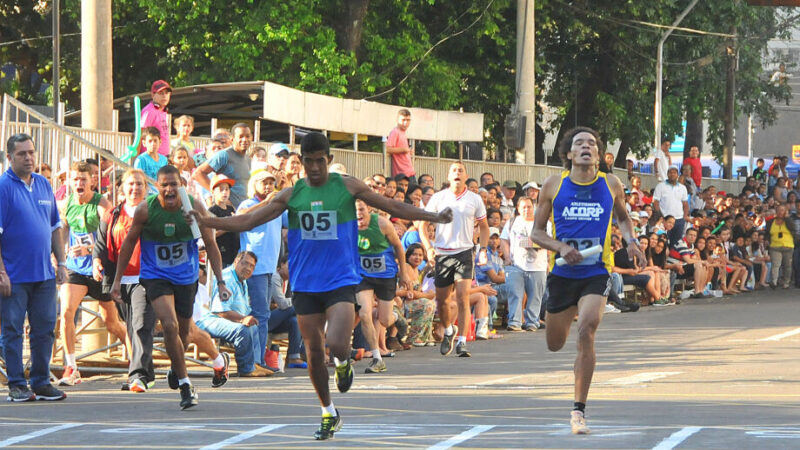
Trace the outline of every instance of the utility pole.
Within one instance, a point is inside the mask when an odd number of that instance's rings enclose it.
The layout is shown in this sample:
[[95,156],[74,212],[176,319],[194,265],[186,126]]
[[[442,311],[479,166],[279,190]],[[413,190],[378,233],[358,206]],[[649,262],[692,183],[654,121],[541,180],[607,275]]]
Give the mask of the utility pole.
[[[723,177],[729,179],[733,178],[734,135],[735,109],[735,76],[737,65],[737,60],[738,52],[736,38],[730,39],[726,49],[727,57],[726,91],[724,119],[723,163]],[[736,28],[735,25],[731,28],[731,34],[736,36]]]
[[54,112],[53,117],[57,123],[59,119],[58,115],[60,99],[60,0],[54,0],[52,10],[52,33],[53,37],[52,50],[53,56],[52,79],[52,91]]
[[[517,112],[525,118],[525,137],[523,151],[525,164],[535,164],[535,72],[534,68],[535,52],[534,11],[534,0],[517,0],[517,81]],[[518,162],[523,158],[517,158]]]
[[112,115],[113,103],[112,59],[111,6],[111,0],[82,0],[81,5],[81,118],[83,128],[106,130],[111,130],[113,125]]

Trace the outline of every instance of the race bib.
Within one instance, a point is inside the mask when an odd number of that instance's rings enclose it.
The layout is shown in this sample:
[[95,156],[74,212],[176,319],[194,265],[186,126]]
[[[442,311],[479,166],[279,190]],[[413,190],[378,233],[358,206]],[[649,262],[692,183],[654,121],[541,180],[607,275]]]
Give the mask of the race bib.
[[75,244],[85,247],[91,247],[94,243],[94,237],[92,233],[85,234],[74,234]]
[[360,256],[361,264],[361,268],[367,273],[383,273],[386,269],[385,258],[383,254],[379,256]]
[[300,211],[298,214],[301,231],[301,239],[306,240],[335,240],[338,238],[337,233],[337,211]]
[[173,268],[189,262],[188,242],[179,242],[181,243],[161,244],[155,245],[156,259],[158,268]]
[[[564,242],[580,251],[587,249],[600,244],[600,238],[595,237],[593,238],[571,238],[562,241]],[[602,253],[598,253],[584,258],[578,265],[592,265],[598,263],[600,260]]]

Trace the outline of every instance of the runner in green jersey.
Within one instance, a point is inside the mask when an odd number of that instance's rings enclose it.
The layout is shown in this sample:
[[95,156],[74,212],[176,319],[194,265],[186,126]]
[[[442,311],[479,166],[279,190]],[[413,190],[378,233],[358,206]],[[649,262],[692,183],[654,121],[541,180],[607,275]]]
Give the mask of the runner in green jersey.
[[327,172],[332,159],[327,138],[322,133],[309,133],[301,140],[301,158],[307,176],[292,187],[281,190],[269,205],[242,215],[220,218],[192,214],[204,226],[223,230],[243,232],[280,216],[287,209],[289,213],[289,271],[295,296],[293,300],[308,359],[309,374],[322,406],[322,422],[315,435],[317,440],[330,439],[341,427],[341,419],[331,400],[328,384],[329,377],[325,362],[326,343],[336,364],[335,377],[339,391],[346,392],[352,384],[353,372],[349,359],[351,350],[350,346],[355,316],[355,289],[360,281],[358,270],[358,233],[354,199],[361,199],[367,204],[385,211],[395,217],[441,223],[452,220],[452,212],[429,213],[405,203],[392,200],[374,193],[366,184],[355,178]]
[[[192,308],[197,287],[199,265],[196,242],[181,211],[181,200],[178,192],[181,185],[180,173],[175,167],[167,165],[158,170],[156,186],[160,193],[137,205],[131,228],[122,244],[117,264],[117,269],[110,295],[118,302],[121,298],[121,279],[136,244],[141,239],[141,254],[140,283],[145,287],[146,295],[162,325],[166,349],[171,362],[171,375],[167,378],[171,389],[180,389],[182,410],[197,405],[197,394],[188,377],[184,359],[184,355],[192,322]],[[214,275],[218,281],[221,299],[225,301],[231,296],[222,277],[221,256],[215,240],[214,231],[201,226],[201,232]],[[209,214],[201,202],[192,201],[193,210],[201,215]]]

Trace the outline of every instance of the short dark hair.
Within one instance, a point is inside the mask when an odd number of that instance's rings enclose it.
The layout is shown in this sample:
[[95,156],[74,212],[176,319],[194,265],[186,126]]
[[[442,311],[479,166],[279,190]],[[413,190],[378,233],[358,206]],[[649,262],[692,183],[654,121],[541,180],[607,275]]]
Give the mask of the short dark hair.
[[239,260],[243,257],[245,256],[249,256],[253,258],[254,262],[258,263],[258,258],[254,252],[247,250],[243,250],[245,251],[241,251],[236,255],[235,260]]
[[180,171],[174,166],[170,165],[166,165],[164,166],[163,166],[158,170],[156,178],[157,178],[163,175],[168,175],[175,174],[179,176],[180,179]]
[[487,211],[487,215],[486,213],[487,218],[496,213],[501,215],[501,219],[502,217],[502,213],[499,209],[493,208],[488,208]]
[[432,175],[426,173],[419,176],[418,179],[420,180],[425,177],[429,177],[433,182],[433,178]]
[[301,156],[323,150],[327,156],[330,154],[330,145],[328,139],[324,134],[317,132],[313,132],[305,135],[301,140],[300,146],[301,148]]
[[74,172],[78,172],[91,173],[91,168],[89,167],[89,163],[85,161],[76,161],[71,164],[70,169],[70,170]]
[[398,116],[407,117],[411,115],[411,112],[407,109],[403,108],[398,111]]
[[32,137],[25,133],[18,133],[9,137],[7,141],[7,153],[9,157],[13,155],[16,149],[16,144],[27,141],[32,141]]
[[410,256],[412,255],[415,250],[420,249],[422,252],[424,261],[427,261],[427,256],[424,247],[419,243],[414,243],[409,245],[405,252],[405,257],[406,263],[410,263],[409,260]]
[[598,154],[605,154],[605,148],[598,132],[592,128],[580,126],[571,129],[566,132],[559,143],[557,149],[558,154],[562,160],[564,167],[570,170],[572,162],[567,157],[572,145],[572,142],[575,136],[580,133],[585,132],[592,134],[597,142]]
[[235,135],[235,130],[239,128],[247,128],[248,130],[250,129],[250,125],[246,123],[242,122],[238,122],[240,123],[237,123],[231,127],[231,135]]
[[158,128],[153,126],[147,126],[149,127],[144,127],[142,130],[142,136],[150,136],[157,137],[160,141],[161,137],[161,136],[160,132]]

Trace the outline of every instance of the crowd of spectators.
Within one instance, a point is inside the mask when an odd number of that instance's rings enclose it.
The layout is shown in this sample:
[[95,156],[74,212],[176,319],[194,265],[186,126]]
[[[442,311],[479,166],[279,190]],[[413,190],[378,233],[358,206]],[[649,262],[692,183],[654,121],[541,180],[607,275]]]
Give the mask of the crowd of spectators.
[[[697,148],[693,148],[682,167],[671,165],[667,145],[658,154],[659,183],[651,190],[643,190],[640,178],[629,169],[625,192],[628,209],[647,261],[630,261],[620,231],[614,224],[608,244],[614,252],[613,286],[606,312],[635,311],[641,305],[672,305],[693,297],[736,295],[754,289],[800,287],[800,257],[795,254],[800,233],[800,184],[788,177],[785,157],[777,157],[767,170],[762,159],[741,192],[723,192],[701,179]],[[215,280],[207,287],[203,260],[194,317],[199,330],[234,346],[239,373],[250,376],[268,376],[281,368],[304,368],[304,351],[291,301],[293,288],[288,283],[285,215],[242,234],[218,231],[215,237],[225,266],[224,278],[233,298],[221,302]],[[470,334],[477,339],[501,338],[498,329],[514,332],[537,331],[545,326],[546,278],[553,255],[530,240],[541,180],[496,180],[491,172],[466,180],[467,188],[480,196],[485,205],[490,233],[487,264],[479,264],[470,294],[474,323]],[[220,217],[243,213],[268,205],[277,192],[304,177],[300,156],[282,142],[263,147],[254,145],[248,124],[238,123],[229,130],[218,129],[207,145],[198,145],[192,137],[194,122],[188,115],[175,119],[176,138],[170,139],[156,120],[143,129],[143,149],[132,165],[152,179],[161,167],[170,163],[178,169],[189,194],[203,200],[211,213]],[[398,287],[392,321],[378,339],[383,358],[414,347],[434,346],[444,331],[438,326],[432,265],[422,245],[421,232],[431,241],[436,228],[374,212],[389,218],[403,246],[406,276],[414,285]],[[388,135],[387,148],[392,160],[392,176],[377,173],[362,180],[379,195],[424,208],[434,193],[445,187],[430,174],[415,174],[413,153],[405,134],[412,120],[409,110],[400,110],[397,127]],[[117,189],[112,191],[111,166],[106,161],[86,160],[92,171],[89,186],[115,204],[125,200],[124,176],[117,177]],[[68,196],[63,169],[55,174],[44,164],[35,169],[54,183],[57,201]],[[288,333],[289,348],[283,365],[269,339],[277,333]],[[368,347],[358,326],[354,333],[354,358],[361,358]],[[162,102],[171,89],[166,83],[153,86],[153,96]],[[614,155],[607,154],[599,169],[608,171]],[[346,175],[348,169],[337,162],[329,170]],[[637,293],[643,300],[633,301]]]

